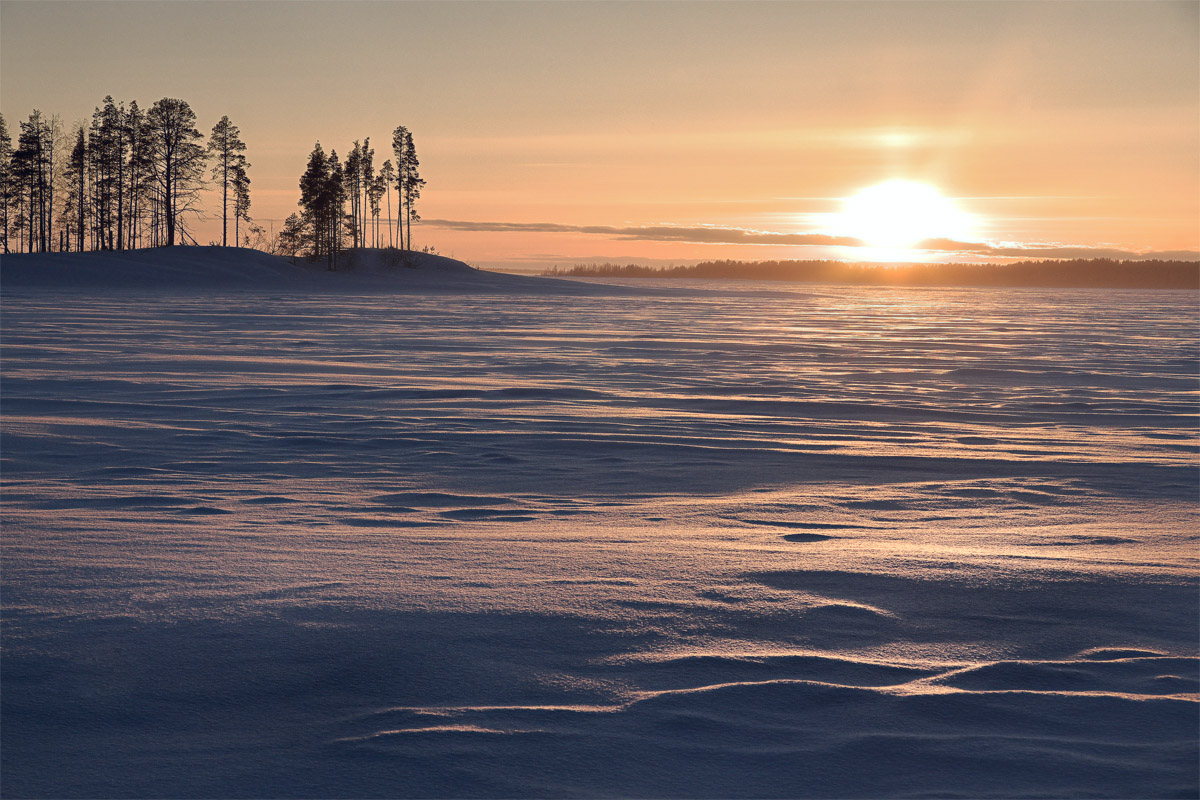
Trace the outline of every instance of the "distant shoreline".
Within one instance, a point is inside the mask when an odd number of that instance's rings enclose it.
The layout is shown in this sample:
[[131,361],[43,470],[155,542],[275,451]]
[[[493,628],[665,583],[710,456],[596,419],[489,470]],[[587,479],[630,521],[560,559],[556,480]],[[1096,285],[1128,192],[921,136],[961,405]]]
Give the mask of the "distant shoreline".
[[957,287],[1157,289],[1200,291],[1200,261],[1122,261],[1103,259],[1025,261],[1006,264],[920,263],[888,264],[868,264],[837,261],[709,261],[690,266],[650,267],[633,264],[604,264],[582,265],[567,269],[552,268],[539,274],[549,277],[758,280],[884,286],[953,286]]

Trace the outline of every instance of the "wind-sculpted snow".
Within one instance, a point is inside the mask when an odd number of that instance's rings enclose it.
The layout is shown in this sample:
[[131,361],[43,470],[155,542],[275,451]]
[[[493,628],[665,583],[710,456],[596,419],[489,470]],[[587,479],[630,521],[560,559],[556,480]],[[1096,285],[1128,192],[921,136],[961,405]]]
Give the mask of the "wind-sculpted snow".
[[636,289],[473,293],[454,288],[398,295],[271,290],[86,294],[7,285],[2,317],[3,637],[3,793],[10,797],[724,796],[735,797],[1193,797],[1198,793],[1197,306],[1177,293],[833,289],[713,293],[656,284],[654,295]]

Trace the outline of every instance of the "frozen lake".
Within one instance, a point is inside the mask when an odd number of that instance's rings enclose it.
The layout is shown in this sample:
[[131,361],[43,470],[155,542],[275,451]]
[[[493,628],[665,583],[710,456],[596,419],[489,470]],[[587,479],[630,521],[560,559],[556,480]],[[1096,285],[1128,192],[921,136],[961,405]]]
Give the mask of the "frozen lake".
[[3,783],[5,796],[370,796],[1195,797],[1197,790],[1198,314],[1191,292],[899,289],[693,284],[722,292],[667,295],[650,292],[608,296],[428,294],[397,296],[10,291],[3,299]]

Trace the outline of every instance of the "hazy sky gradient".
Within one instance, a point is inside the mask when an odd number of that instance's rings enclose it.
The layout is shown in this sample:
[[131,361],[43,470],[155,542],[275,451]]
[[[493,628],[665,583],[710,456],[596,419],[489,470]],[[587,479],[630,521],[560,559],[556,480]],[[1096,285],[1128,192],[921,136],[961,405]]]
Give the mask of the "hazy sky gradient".
[[[390,131],[401,122],[413,130],[428,185],[421,215],[455,225],[423,225],[416,240],[475,263],[566,261],[573,259],[803,258],[851,253],[819,246],[642,240],[573,230],[634,227],[737,228],[790,235],[824,233],[841,200],[862,187],[897,177],[932,183],[982,219],[980,237],[989,241],[1150,250],[1200,250],[1200,4],[1155,2],[769,3],[15,2],[0,3],[0,109],[13,129],[35,107],[71,122],[87,119],[106,94],[146,107],[165,95],[189,100],[205,134],[223,113],[241,128],[251,162],[253,216],[262,223],[296,211],[297,181],[315,139],[345,155],[354,139],[371,136],[377,165],[390,155]],[[220,236],[210,222],[197,228],[201,242]]]

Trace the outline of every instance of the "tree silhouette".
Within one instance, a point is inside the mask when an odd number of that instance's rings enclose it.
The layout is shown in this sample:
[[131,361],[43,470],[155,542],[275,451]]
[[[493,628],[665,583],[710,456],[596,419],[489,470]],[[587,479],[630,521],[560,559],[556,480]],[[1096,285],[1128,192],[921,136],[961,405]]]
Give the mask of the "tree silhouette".
[[191,210],[202,179],[205,162],[205,151],[198,143],[203,137],[196,127],[196,116],[186,101],[164,97],[153,105],[147,115],[147,127],[151,169],[161,191],[161,205],[165,228],[165,246],[174,246],[177,229],[182,229],[180,218],[183,212]]
[[[244,176],[246,167],[250,166],[244,154],[247,145],[240,140],[240,130],[225,115],[213,127],[207,146],[208,155],[213,159],[212,178],[219,185],[222,195],[222,245],[227,247],[227,223],[230,189],[234,187],[234,182],[238,175]],[[235,206],[235,245],[238,241],[237,226],[238,214]]]
[[[63,177],[67,182],[67,197],[63,216],[67,230],[68,247],[82,252],[84,248],[84,238],[86,227],[85,217],[87,206],[86,186],[87,168],[87,156],[85,132],[81,124],[75,129],[75,142],[67,162]],[[76,241],[70,242],[73,233]],[[74,223],[74,230],[70,229]]]
[[279,245],[282,252],[290,256],[294,263],[297,255],[304,246],[306,239],[309,235],[308,228],[304,219],[300,214],[293,213],[288,216],[279,237]]
[[126,114],[122,103],[119,107],[110,96],[106,96],[102,107],[95,108],[85,150],[92,194],[90,199],[93,210],[93,246],[99,249],[123,249],[125,245],[126,171],[126,150],[130,137]]
[[[98,105],[93,112],[91,126],[89,130],[87,148],[89,179],[92,195],[91,199],[92,213],[92,249],[110,249],[111,231],[111,210],[115,196],[112,173],[115,171],[112,164],[112,131],[106,124],[106,118]],[[105,103],[111,102],[111,96],[108,96]]]
[[127,240],[133,248],[139,246],[142,229],[141,222],[148,190],[149,167],[147,142],[148,136],[146,115],[141,111],[136,101],[131,101],[124,122],[129,148],[127,171],[128,175],[127,230]]
[[9,211],[13,194],[13,186],[11,165],[13,148],[12,141],[5,118],[0,113],[0,242],[4,253],[10,252],[9,245]]
[[381,174],[376,175],[370,184],[368,195],[370,210],[372,217],[372,226],[373,246],[377,248],[380,246],[379,223],[382,197],[385,191],[384,181]]
[[394,184],[396,179],[396,173],[390,160],[385,160],[380,172],[380,177],[382,182],[383,190],[387,200],[388,218],[389,246],[394,247],[395,241],[392,235],[393,230],[391,223],[392,216],[391,197],[391,188]]
[[301,194],[299,203],[304,210],[305,228],[310,234],[310,254],[315,257],[323,255],[327,223],[325,219],[326,209],[322,207],[324,185],[328,177],[328,160],[318,140],[310,154],[306,170],[301,176],[299,186]]
[[360,172],[360,183],[363,195],[362,201],[359,202],[361,230],[365,231],[362,239],[366,240],[365,232],[368,226],[368,213],[371,203],[370,199],[374,178],[373,160],[374,150],[370,148],[370,140],[368,136],[364,141],[360,156],[359,168]]
[[422,187],[427,183],[419,176],[419,162],[416,153],[411,132],[405,132],[405,159],[402,169],[402,179],[405,189],[406,241],[409,249],[412,249],[411,223],[415,221],[420,221],[420,217],[416,210],[416,202],[420,197]]
[[397,125],[396,130],[391,132],[391,151],[396,157],[396,203],[397,207],[396,220],[396,238],[400,243],[400,248],[405,250],[404,227],[403,223],[404,211],[404,161],[406,161],[406,142],[408,135],[408,129],[402,125]]
[[[244,246],[242,226],[259,233],[250,216],[250,183],[245,144],[228,116],[221,116],[206,139],[196,127],[197,116],[184,99],[162,98],[144,112],[135,101],[117,101],[109,94],[94,109],[90,121],[77,125],[65,137],[59,116],[48,117],[37,109],[13,132],[0,114],[0,252],[114,250],[196,243],[184,223],[200,210],[200,194],[211,164],[212,187],[221,195],[221,244],[228,246],[228,216],[234,216],[234,246]],[[393,158],[376,169],[369,137],[355,143],[344,165],[332,150],[327,157],[317,144],[301,183],[301,225],[289,228],[288,235],[297,240],[295,251],[328,258],[332,269],[347,238],[353,247],[384,247],[382,224],[388,222],[387,246],[412,250],[412,223],[421,220],[416,207],[424,185],[411,132],[402,125],[393,130]],[[393,210],[392,188],[397,196]]]
[[22,238],[27,244],[30,252],[45,252],[49,250],[51,213],[53,206],[52,184],[54,176],[52,150],[54,143],[53,126],[45,120],[40,111],[35,109],[26,122],[20,123],[20,133],[11,160],[12,176],[17,188],[17,211]]
[[124,104],[116,105],[111,96],[107,96],[101,115],[101,125],[104,141],[104,154],[110,194],[110,204],[115,200],[115,209],[110,205],[110,223],[115,226],[115,240],[111,226],[109,232],[109,249],[123,250],[125,245],[124,234],[124,212],[127,133]]
[[240,232],[239,221],[245,221],[249,224],[252,220],[249,216],[250,202],[250,195],[249,191],[250,181],[246,171],[246,163],[234,166],[232,181],[235,193],[235,245],[240,246]]
[[303,229],[309,233],[309,255],[316,257],[325,256],[329,270],[336,270],[337,256],[341,247],[345,211],[346,192],[344,183],[345,175],[335,150],[326,156],[318,141],[310,155],[307,167],[300,179],[300,204],[304,210]]
[[356,139],[345,161],[343,173],[344,189],[350,205],[349,215],[350,219],[346,221],[347,231],[351,239],[351,246],[355,248],[359,247],[359,237],[360,229],[358,224],[359,210],[362,151],[361,143]]
[[342,246],[341,222],[345,216],[345,207],[346,197],[343,168],[339,162],[336,150],[331,150],[328,164],[329,170],[322,190],[322,205],[327,209],[328,221],[328,243],[327,250],[330,268],[336,270],[338,259]]
[[397,221],[398,230],[402,219],[404,223],[400,238],[402,249],[412,249],[411,236],[411,223],[420,219],[416,211],[416,202],[425,183],[419,174],[419,162],[416,153],[411,132],[401,124],[393,131],[393,151],[396,157],[397,185],[400,198],[400,216]]

